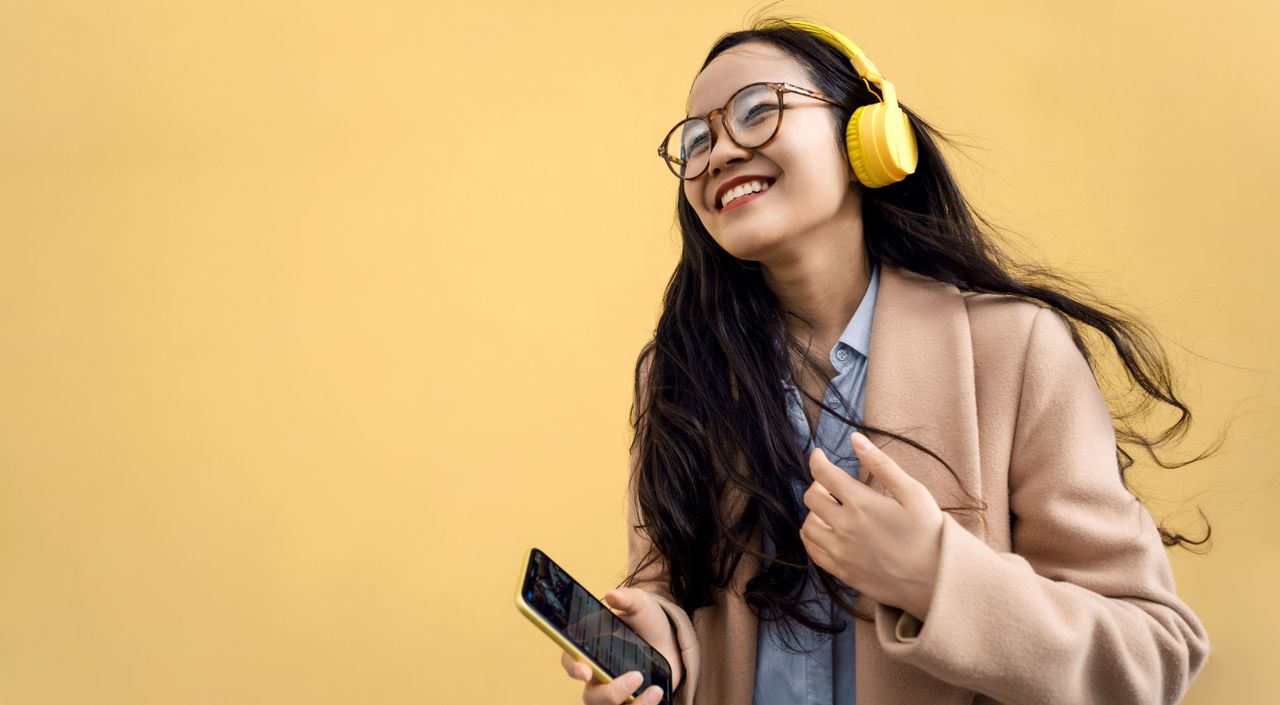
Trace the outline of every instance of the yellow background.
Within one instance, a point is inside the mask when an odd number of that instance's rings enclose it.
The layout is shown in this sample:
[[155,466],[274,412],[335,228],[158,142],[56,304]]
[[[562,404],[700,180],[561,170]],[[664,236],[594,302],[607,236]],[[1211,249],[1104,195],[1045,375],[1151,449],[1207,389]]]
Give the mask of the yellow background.
[[[581,686],[561,672],[556,647],[513,610],[519,556],[539,545],[599,595],[617,584],[624,561],[623,495],[632,368],[676,258],[675,181],[653,153],[716,35],[741,27],[752,5],[736,2],[434,4],[415,2],[4,2],[0,39],[0,703],[580,703]],[[1108,300],[1148,317],[1163,335],[1197,423],[1177,459],[1197,453],[1235,418],[1222,455],[1177,471],[1134,470],[1154,509],[1194,532],[1194,501],[1215,525],[1213,553],[1171,552],[1181,594],[1206,621],[1214,653],[1184,703],[1274,703],[1280,626],[1277,413],[1280,402],[1276,208],[1279,5],[1261,2],[916,2],[783,4],[849,34],[877,63],[907,105],[974,146],[952,160],[971,199],[1045,260],[1094,284]]]

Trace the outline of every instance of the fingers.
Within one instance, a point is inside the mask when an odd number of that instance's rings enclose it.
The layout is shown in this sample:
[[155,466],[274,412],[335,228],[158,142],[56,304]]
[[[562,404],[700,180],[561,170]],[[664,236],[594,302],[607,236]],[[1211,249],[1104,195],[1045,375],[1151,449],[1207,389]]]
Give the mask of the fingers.
[[[631,671],[605,684],[595,685],[588,685],[584,692],[584,702],[588,705],[620,705],[625,702],[643,682],[643,676],[637,671]],[[661,689],[655,685],[648,688],[636,697],[635,702],[639,705],[654,705],[661,700]]]
[[589,681],[592,677],[591,667],[587,664],[573,659],[568,652],[562,651],[561,656],[562,666],[568,675],[576,680]]
[[[637,697],[635,701],[636,705],[656,705],[662,700],[662,689],[654,684],[648,688]],[[618,702],[625,702],[625,697],[623,700]]]
[[[562,652],[561,660],[562,666],[569,675],[577,680],[585,681],[583,698],[585,705],[620,705],[625,702],[643,682],[643,676],[637,671],[632,671],[606,683],[598,683],[593,680],[591,667],[586,663],[574,660],[567,652]],[[662,689],[654,684],[635,698],[636,705],[655,705],[661,701]]]
[[837,504],[842,505],[859,502],[867,493],[875,494],[830,460],[822,449],[815,447],[809,456],[809,465],[812,476],[816,482],[822,484]]
[[630,588],[619,588],[605,594],[604,599],[607,604],[621,612],[629,612],[633,607],[634,599],[629,593]]
[[[627,700],[643,682],[643,676],[637,671],[632,671],[606,683],[587,682],[584,688],[583,697],[584,705],[620,705],[627,702]],[[660,702],[663,690],[654,684],[634,698],[637,705],[655,705]]]
[[810,556],[825,569],[830,563],[830,554],[819,540],[819,537],[814,535],[813,530],[807,521],[801,530],[800,536],[805,547]]
[[812,515],[816,515],[824,528],[843,526],[854,512],[863,511],[868,503],[882,498],[873,490],[855,480],[844,470],[830,461],[821,449],[815,448],[810,455],[810,467],[814,480],[801,499]]
[[[574,679],[584,681],[583,702],[587,705],[620,705],[628,701],[643,682],[643,676],[636,670],[615,678],[606,683],[594,681],[593,672],[589,664],[576,660],[567,652],[562,652],[561,657],[562,666],[567,674]],[[643,592],[636,588],[618,588],[603,595],[603,600],[620,617],[633,619],[636,613],[648,609]],[[656,705],[662,700],[662,689],[654,685],[634,697],[633,705]]]
[[858,456],[860,465],[869,473],[873,472],[882,484],[899,503],[909,507],[921,501],[920,491],[925,489],[917,480],[908,474],[891,458],[874,444],[862,433],[854,432],[851,435],[851,443]]
[[605,594],[604,599],[607,604],[614,608],[619,616],[631,616],[643,610],[649,603],[649,596],[642,589],[631,587],[622,587]]

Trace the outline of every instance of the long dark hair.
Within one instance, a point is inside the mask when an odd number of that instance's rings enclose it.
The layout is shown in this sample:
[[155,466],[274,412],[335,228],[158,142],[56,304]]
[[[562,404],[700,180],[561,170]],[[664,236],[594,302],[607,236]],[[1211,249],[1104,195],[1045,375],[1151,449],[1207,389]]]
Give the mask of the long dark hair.
[[[824,634],[839,631],[839,625],[812,617],[797,599],[809,577],[810,560],[800,538],[801,510],[792,500],[792,483],[810,483],[806,459],[794,440],[780,381],[789,375],[791,354],[830,385],[831,379],[799,340],[788,335],[779,302],[763,281],[760,263],[734,258],[712,238],[680,188],[676,207],[683,240],[680,259],[665,291],[661,315],[652,340],[644,346],[636,363],[632,487],[639,509],[639,528],[647,533],[653,549],[621,583],[626,586],[659,557],[667,564],[671,596],[688,612],[713,603],[713,590],[726,587],[744,552],[761,558],[763,569],[746,583],[745,599],[761,620],[782,620],[793,642],[796,621]],[[1080,333],[1080,323],[1097,330],[1114,346],[1128,375],[1145,394],[1144,403],[1128,414],[1114,414],[1121,481],[1133,459],[1122,445],[1142,447],[1162,468],[1178,467],[1209,456],[1218,446],[1191,460],[1168,464],[1156,455],[1156,448],[1187,434],[1192,413],[1175,395],[1166,357],[1155,336],[1140,321],[1102,303],[1084,303],[1080,285],[1045,268],[1016,262],[1002,251],[988,232],[996,229],[964,199],[935,141],[955,143],[900,101],[914,128],[919,150],[918,169],[903,181],[886,187],[861,190],[864,237],[868,257],[974,292],[1004,294],[1042,302],[1067,316],[1075,343],[1093,368],[1095,360]],[[710,51],[702,68],[724,51],[747,42],[765,42],[786,51],[804,66],[816,89],[839,101],[834,140],[845,151],[843,127],[855,108],[878,101],[839,50],[803,30],[772,26],[763,18],[746,30],[721,35]],[[1179,420],[1152,439],[1133,429],[1127,420],[1146,411],[1157,401],[1179,410]],[[807,398],[851,426],[906,443],[932,456],[954,473],[947,461],[909,438],[864,424],[802,391]],[[854,614],[831,575],[813,565],[826,593],[845,613]],[[777,553],[767,557],[747,545],[757,527],[769,533]],[[1159,527],[1165,546],[1205,544],[1211,532],[1206,519],[1206,535],[1197,542]],[[727,500],[731,490],[747,499],[736,511]],[[983,507],[944,507],[948,511],[973,511]]]

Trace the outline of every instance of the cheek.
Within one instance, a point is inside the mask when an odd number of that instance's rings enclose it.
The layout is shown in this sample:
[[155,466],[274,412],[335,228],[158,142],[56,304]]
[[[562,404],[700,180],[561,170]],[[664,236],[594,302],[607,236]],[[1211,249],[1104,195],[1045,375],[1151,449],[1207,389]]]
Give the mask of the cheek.
[[705,229],[714,234],[715,232],[715,220],[718,213],[707,207],[703,199],[702,186],[685,187],[683,194]]
[[817,219],[829,218],[838,210],[852,187],[849,183],[845,172],[834,159],[824,157],[819,161],[810,160],[800,164],[793,164],[793,168],[787,171],[782,205],[802,218],[809,217]]
[[694,184],[696,182],[682,182],[682,190],[685,198],[696,211],[702,213],[704,209],[701,199],[701,187]]
[[788,125],[794,129],[786,139],[777,141],[774,159],[786,177],[790,188],[787,197],[809,209],[825,202],[841,199],[853,176],[851,166],[836,140],[829,122],[818,120]]

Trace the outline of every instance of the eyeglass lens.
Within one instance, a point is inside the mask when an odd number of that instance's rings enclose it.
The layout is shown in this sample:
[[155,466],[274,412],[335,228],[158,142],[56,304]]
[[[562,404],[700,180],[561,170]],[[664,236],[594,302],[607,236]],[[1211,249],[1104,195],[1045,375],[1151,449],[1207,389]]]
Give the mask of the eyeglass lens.
[[[749,86],[735,94],[727,108],[725,119],[731,138],[742,147],[748,149],[758,147],[770,139],[777,128],[781,111],[780,99],[777,91],[766,85]],[[668,166],[680,178],[695,178],[707,168],[711,151],[711,137],[710,124],[704,117],[684,121],[669,133],[665,144]]]

